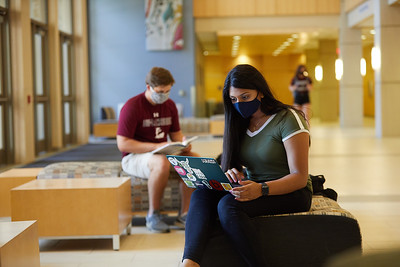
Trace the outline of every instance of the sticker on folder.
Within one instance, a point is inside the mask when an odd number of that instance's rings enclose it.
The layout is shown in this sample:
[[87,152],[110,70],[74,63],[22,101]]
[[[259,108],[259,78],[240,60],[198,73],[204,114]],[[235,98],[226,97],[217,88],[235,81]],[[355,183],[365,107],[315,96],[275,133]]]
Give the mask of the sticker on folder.
[[193,174],[187,173],[187,178],[192,181],[196,181],[196,178]]
[[187,180],[184,180],[184,182],[188,187],[192,188],[196,188],[195,184],[191,181]]
[[186,172],[182,167],[178,166],[174,166],[174,168],[177,172],[179,174],[184,176],[185,174],[186,176]]
[[169,161],[174,168],[187,185],[189,187],[193,187],[207,189],[205,188],[221,191],[228,191],[233,188],[241,185],[236,183],[232,183],[221,168],[216,160],[212,158],[196,157],[185,156],[175,155],[166,155]]
[[224,189],[220,182],[219,182],[215,180],[210,180],[209,182],[213,189],[220,191],[223,191]]
[[221,183],[221,184],[226,192],[227,191],[228,191],[232,189],[232,186],[228,183]]

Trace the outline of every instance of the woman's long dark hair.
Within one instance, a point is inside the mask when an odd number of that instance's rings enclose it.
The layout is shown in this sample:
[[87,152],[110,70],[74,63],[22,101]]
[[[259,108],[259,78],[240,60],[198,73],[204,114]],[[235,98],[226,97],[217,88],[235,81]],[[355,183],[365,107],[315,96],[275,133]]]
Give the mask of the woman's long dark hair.
[[238,170],[242,170],[242,165],[239,158],[241,140],[246,132],[251,118],[245,119],[234,109],[229,93],[231,85],[236,88],[257,90],[259,92],[264,96],[261,100],[261,111],[267,115],[271,115],[283,110],[292,107],[281,102],[274,97],[264,77],[257,69],[250,65],[244,64],[235,66],[229,73],[226,78],[223,90],[223,96],[225,112],[225,123],[223,143],[223,151],[221,161],[222,169],[225,171],[232,168],[237,168]]
[[[306,66],[302,64],[298,65],[298,66],[294,75],[294,77],[298,77],[298,75],[302,74],[304,70],[305,71],[307,72]],[[300,70],[304,69],[303,70],[303,71]]]

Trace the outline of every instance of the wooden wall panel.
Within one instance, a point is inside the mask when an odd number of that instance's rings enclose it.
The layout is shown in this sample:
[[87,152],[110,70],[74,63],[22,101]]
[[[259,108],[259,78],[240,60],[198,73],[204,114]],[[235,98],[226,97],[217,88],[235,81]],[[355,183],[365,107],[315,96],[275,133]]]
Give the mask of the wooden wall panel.
[[255,3],[255,15],[272,15],[276,14],[276,1],[274,0],[256,0]]
[[320,0],[316,1],[316,13],[319,14],[339,14],[340,12],[340,1],[323,0]]
[[364,2],[366,2],[366,0],[345,0],[345,12],[348,12],[353,9],[359,5]]
[[193,3],[193,7],[194,17],[203,17],[216,16],[217,14],[217,5],[216,0],[194,0]]
[[78,115],[76,124],[77,130],[77,144],[84,144],[88,142],[90,132],[89,91],[89,59],[88,40],[87,17],[87,0],[74,0],[73,2],[74,24],[73,22],[75,57],[75,80],[77,104],[76,111]]
[[14,144],[15,162],[17,164],[32,162],[35,158],[35,147],[34,130],[34,116],[33,93],[33,81],[32,43],[31,32],[30,9],[29,1],[17,0],[10,2],[10,28],[11,64],[13,104],[14,140],[19,140]]
[[304,0],[300,1],[296,0],[193,0],[193,13],[195,18],[214,17],[243,16],[262,16],[285,15],[307,15],[330,14],[340,14],[340,0]]
[[302,1],[286,0],[281,0],[276,2],[277,6],[276,15],[301,15],[312,14],[316,14],[316,0],[306,0]]

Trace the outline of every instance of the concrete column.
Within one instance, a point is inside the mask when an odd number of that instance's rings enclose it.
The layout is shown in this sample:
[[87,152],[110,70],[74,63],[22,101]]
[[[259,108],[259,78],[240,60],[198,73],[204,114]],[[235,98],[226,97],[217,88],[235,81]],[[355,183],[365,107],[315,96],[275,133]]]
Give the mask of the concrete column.
[[362,78],[360,72],[360,60],[362,57],[362,53],[361,30],[353,28],[348,28],[348,21],[345,9],[344,0],[342,0],[341,3],[340,28],[339,41],[340,54],[339,58],[343,60],[343,75],[340,81],[340,103],[339,113],[340,115],[340,125],[343,127],[347,127],[362,126],[363,122],[363,93]]
[[323,39],[319,41],[319,63],[323,68],[323,80],[319,82],[315,81],[318,87],[319,93],[320,119],[322,122],[335,121],[338,119],[339,108],[338,107],[339,96],[338,89],[338,82],[335,77],[335,61],[337,57],[336,52],[336,40]]
[[375,47],[380,51],[381,55],[380,59],[381,63],[381,67],[375,70],[375,122],[376,134],[378,137],[393,136],[400,136],[400,124],[398,108],[400,97],[400,58],[399,47],[400,25],[400,6],[396,5],[389,6],[387,1],[373,0],[374,8],[374,27],[376,32],[374,42]]

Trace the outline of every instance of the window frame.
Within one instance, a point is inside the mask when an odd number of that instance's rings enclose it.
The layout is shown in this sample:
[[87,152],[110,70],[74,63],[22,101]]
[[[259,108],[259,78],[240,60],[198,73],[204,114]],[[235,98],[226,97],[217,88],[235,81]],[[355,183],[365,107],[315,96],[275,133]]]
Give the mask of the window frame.
[[[3,129],[2,138],[3,149],[0,149],[0,154],[2,159],[0,162],[0,166],[7,165],[14,163],[14,156],[13,121],[13,114],[12,110],[13,106],[11,71],[11,56],[10,35],[10,31],[8,9],[0,6],[0,76],[0,84],[1,88],[0,95],[0,104],[2,107],[2,116],[1,120]],[[6,5],[8,8],[8,1],[6,1]]]

